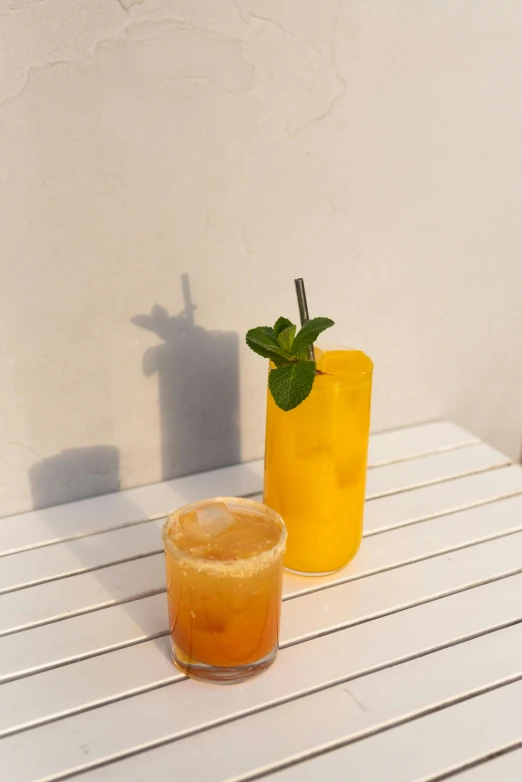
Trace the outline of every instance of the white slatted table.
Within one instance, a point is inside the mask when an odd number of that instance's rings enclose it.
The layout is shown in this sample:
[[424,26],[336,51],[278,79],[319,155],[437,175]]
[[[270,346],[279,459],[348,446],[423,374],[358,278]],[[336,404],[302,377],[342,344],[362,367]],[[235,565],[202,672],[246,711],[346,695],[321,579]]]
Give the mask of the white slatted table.
[[84,782],[217,782],[262,779],[278,782],[352,779],[361,782],[423,782],[452,779],[456,782],[519,782],[522,778],[522,468],[463,430],[443,421],[372,435],[370,450],[364,540],[356,560],[334,576],[307,579],[285,574],[280,653],[275,665],[259,678],[229,688],[198,684],[179,675],[169,660],[160,527],[165,513],[187,502],[211,495],[256,495],[261,489],[262,463],[256,462],[0,520],[0,779],[4,782],[39,782],[72,778]]

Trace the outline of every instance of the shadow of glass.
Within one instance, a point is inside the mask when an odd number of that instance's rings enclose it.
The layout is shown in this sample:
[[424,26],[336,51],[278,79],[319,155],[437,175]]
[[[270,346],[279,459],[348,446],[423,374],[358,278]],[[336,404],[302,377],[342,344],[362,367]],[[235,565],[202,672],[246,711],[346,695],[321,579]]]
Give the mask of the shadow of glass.
[[170,315],[164,307],[155,304],[149,315],[136,315],[130,320],[135,326],[154,332],[163,342],[147,350],[143,359],[143,372],[146,377],[158,376],[161,436],[162,476],[164,480],[240,462],[239,396],[239,338],[236,332],[208,331],[194,324],[194,307],[191,299],[188,274],[181,277],[185,308],[180,314]]
[[[40,518],[58,539],[70,537],[74,539],[56,543],[55,546],[66,546],[69,552],[67,559],[70,575],[56,582],[50,582],[28,588],[45,591],[56,583],[66,590],[70,578],[81,577],[88,580],[94,580],[104,589],[99,598],[106,594],[108,603],[119,604],[145,636],[156,635],[159,622],[164,620],[165,634],[168,627],[166,604],[163,610],[158,606],[151,612],[150,601],[141,599],[149,595],[139,591],[122,599],[122,594],[118,587],[118,567],[132,567],[132,563],[118,562],[118,551],[110,548],[108,541],[111,531],[97,533],[75,538],[75,507],[61,508],[53,507],[83,499],[93,508],[87,512],[95,518],[97,512],[103,513],[104,504],[97,501],[97,496],[120,491],[120,452],[115,446],[101,445],[89,447],[68,449],[32,465],[29,474],[34,509],[38,509]],[[124,495],[117,493],[118,512],[127,520],[138,522],[145,518],[143,512]],[[147,594],[152,595],[162,591],[164,579],[163,556],[156,557],[157,575],[154,580],[158,587]],[[149,558],[163,551],[160,531],[158,527],[151,550],[140,553],[140,557]],[[164,639],[158,638],[157,643],[163,654],[168,655],[168,649]],[[72,605],[72,616],[78,610]],[[125,535],[128,530],[119,530]]]
[[67,449],[51,457],[41,460],[30,467],[28,471],[33,501],[33,508],[38,509],[117,491],[120,487],[120,453],[116,447],[102,445],[92,447]]

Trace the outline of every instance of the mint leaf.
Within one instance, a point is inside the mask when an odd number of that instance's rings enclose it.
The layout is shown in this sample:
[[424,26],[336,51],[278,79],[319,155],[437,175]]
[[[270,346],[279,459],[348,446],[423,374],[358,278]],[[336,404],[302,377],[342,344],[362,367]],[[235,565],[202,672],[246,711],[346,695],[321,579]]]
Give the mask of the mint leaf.
[[296,331],[296,326],[292,324],[281,331],[277,339],[280,346],[286,351],[292,355],[292,343],[293,343]]
[[294,356],[299,356],[304,349],[315,342],[320,333],[334,325],[334,321],[328,318],[322,317],[318,317],[310,320],[305,323],[295,338],[292,347],[292,352]]
[[315,362],[311,361],[302,361],[270,370],[268,382],[269,388],[276,405],[286,412],[296,407],[307,398],[311,391],[315,377]]
[[264,326],[248,330],[246,337],[247,345],[256,353],[270,360],[272,367],[269,373],[269,389],[277,405],[284,411],[292,410],[308,397],[312,389],[316,373],[320,374],[316,368],[315,361],[309,361],[307,348],[314,342],[320,333],[334,324],[329,318],[315,318],[307,322],[296,335],[297,327],[287,318],[279,317],[273,328]]
[[258,327],[248,331],[246,337],[246,343],[253,351],[260,355],[273,361],[277,364],[281,363],[281,359],[288,360],[292,358],[291,354],[284,350],[279,344],[274,335],[273,329],[269,327]]
[[279,317],[275,324],[273,329],[274,335],[277,339],[282,331],[288,327],[293,325],[291,321],[283,317]]

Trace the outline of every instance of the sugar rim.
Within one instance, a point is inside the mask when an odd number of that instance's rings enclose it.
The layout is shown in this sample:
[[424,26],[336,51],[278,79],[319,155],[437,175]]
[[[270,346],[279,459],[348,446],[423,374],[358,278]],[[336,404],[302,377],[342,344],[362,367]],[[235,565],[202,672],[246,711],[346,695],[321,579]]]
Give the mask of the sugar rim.
[[[179,508],[168,516],[162,528],[162,535],[165,551],[169,551],[172,555],[196,567],[207,569],[217,572],[228,572],[235,569],[242,569],[247,564],[255,564],[257,569],[272,563],[279,556],[284,552],[286,546],[287,532],[286,527],[281,517],[276,511],[260,502],[246,498],[238,497],[216,497],[191,503]],[[217,561],[193,555],[188,551],[180,551],[168,535],[178,522],[181,515],[213,503],[223,503],[232,508],[244,508],[271,519],[280,527],[281,534],[279,540],[269,549],[260,553],[244,559],[233,559]]]

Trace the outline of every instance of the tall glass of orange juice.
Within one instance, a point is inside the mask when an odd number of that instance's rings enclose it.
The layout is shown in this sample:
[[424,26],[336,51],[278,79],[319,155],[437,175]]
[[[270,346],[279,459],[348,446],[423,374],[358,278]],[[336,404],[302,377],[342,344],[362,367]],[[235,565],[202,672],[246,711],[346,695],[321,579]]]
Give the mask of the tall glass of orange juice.
[[220,497],[185,506],[171,515],[164,524],[163,533],[166,560],[167,594],[172,657],[178,668],[192,677],[208,681],[227,682],[240,681],[260,672],[269,666],[277,656],[282,588],[283,556],[287,530],[278,514],[260,503],[248,499]]
[[290,570],[305,574],[325,574],[340,569],[356,555],[362,536],[368,442],[369,438],[372,362],[362,351],[317,345],[315,349],[316,368],[323,373],[316,376],[311,392],[302,404],[289,411],[280,410],[268,392],[265,462],[264,502],[279,513],[287,526],[288,536],[284,565]]

